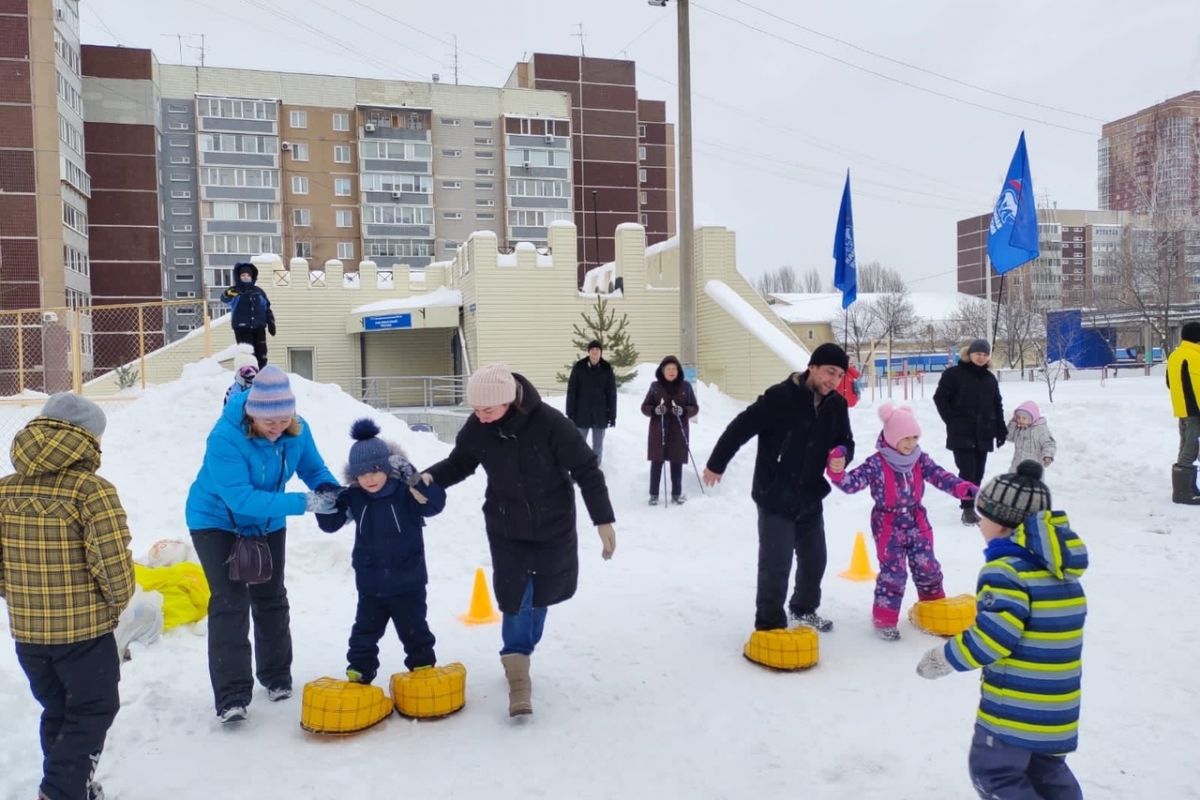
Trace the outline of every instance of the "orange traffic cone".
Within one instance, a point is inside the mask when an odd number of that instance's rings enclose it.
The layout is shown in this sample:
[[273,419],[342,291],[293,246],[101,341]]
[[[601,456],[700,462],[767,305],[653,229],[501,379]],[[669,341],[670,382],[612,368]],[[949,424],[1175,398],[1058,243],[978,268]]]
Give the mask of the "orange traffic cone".
[[474,579],[469,609],[467,613],[459,616],[460,620],[466,624],[471,625],[489,624],[499,621],[501,617],[494,608],[483,568],[477,568]]
[[841,577],[854,581],[867,581],[875,579],[876,573],[871,567],[865,543],[865,538],[862,531],[858,531],[854,543],[850,565],[848,569],[839,573]]

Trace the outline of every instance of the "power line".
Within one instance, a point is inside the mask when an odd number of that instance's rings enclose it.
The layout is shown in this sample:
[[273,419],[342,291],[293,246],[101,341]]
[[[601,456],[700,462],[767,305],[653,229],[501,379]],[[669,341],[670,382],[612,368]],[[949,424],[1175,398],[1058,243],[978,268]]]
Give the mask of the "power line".
[[414,26],[408,22],[371,6],[361,0],[350,0],[353,4],[372,12],[401,26],[446,45],[453,47],[483,63],[490,65],[502,70],[511,69],[507,65],[500,64],[480,55],[464,49],[458,48],[456,41],[446,39]]
[[1029,100],[994,90],[972,83],[880,53],[804,25],[742,0],[732,1],[779,21],[811,34],[900,66],[920,72],[981,92],[1009,100],[1068,115],[1103,123],[1108,121],[1095,116]]
[[626,54],[629,48],[663,21],[669,17],[669,15],[663,14],[655,14],[655,21],[645,28],[617,52],[621,54]]
[[83,3],[84,7],[88,8],[102,28],[106,31],[116,44],[122,45],[121,41],[112,30],[105,22],[97,10],[94,3],[90,2],[88,3]]
[[700,10],[796,48],[802,50],[862,72],[918,91],[976,108],[1046,126],[1094,137],[1097,132],[1077,128],[998,108],[962,98],[917,84],[855,63],[846,59],[827,53],[739,19],[691,2],[692,6]]

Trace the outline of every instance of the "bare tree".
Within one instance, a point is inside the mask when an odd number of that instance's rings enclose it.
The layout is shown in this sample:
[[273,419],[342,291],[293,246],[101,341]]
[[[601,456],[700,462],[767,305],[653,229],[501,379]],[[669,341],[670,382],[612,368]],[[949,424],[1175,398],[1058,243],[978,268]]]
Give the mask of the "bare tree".
[[987,317],[986,310],[986,301],[973,298],[961,298],[955,310],[941,325],[941,338],[956,351],[973,339],[986,336]]
[[870,303],[856,302],[833,320],[833,328],[837,340],[846,344],[848,351],[853,353],[858,364],[865,364],[863,352],[865,347],[869,359],[877,345],[879,337],[879,323]]
[[893,269],[884,266],[877,260],[857,268],[857,288],[859,293],[895,293],[905,291],[907,287],[905,282],[898,272]]
[[787,265],[780,267],[773,271],[762,274],[756,283],[756,288],[764,298],[773,293],[795,293],[802,291],[793,266]]
[[[1032,347],[1037,359],[1048,394],[1048,401],[1052,404],[1057,383],[1060,378],[1069,378],[1069,370],[1073,366],[1066,357],[1073,347],[1080,332],[1078,328],[1059,324],[1052,329],[1047,325],[1044,337],[1033,340]],[[1058,357],[1051,361],[1052,355]]]
[[1025,293],[1014,292],[997,308],[998,318],[997,338],[1004,344],[1007,367],[1024,366],[1024,357],[1026,352],[1033,344],[1044,340],[1045,328],[1045,315],[1032,298]]
[[799,291],[803,293],[821,293],[825,291],[826,284],[820,272],[815,268],[810,268],[801,275],[799,281],[800,286]]
[[917,323],[917,318],[907,288],[899,291],[883,294],[875,299],[868,307],[876,322],[875,330],[879,339],[886,342],[889,364],[891,358],[895,342],[908,336]]

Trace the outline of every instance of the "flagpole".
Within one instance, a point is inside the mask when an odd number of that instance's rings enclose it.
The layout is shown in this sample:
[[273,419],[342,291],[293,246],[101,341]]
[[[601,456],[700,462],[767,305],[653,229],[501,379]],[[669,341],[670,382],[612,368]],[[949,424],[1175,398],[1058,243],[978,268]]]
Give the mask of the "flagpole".
[[1001,308],[1004,304],[1004,291],[1006,274],[1001,275],[999,298],[997,308],[996,318],[993,323],[991,343],[994,350],[994,343],[996,338]]
[[[984,273],[986,308],[985,336],[989,336],[993,326],[993,320],[991,268],[990,258],[985,252],[984,263]],[[989,347],[993,344],[989,338]]]

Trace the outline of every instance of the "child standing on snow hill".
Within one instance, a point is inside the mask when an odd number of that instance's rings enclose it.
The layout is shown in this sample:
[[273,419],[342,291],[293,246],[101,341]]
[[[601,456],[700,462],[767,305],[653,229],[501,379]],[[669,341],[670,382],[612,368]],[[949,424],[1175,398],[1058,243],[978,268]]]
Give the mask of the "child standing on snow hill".
[[1008,439],[1015,447],[1010,471],[1015,472],[1021,461],[1032,460],[1048,467],[1053,461],[1056,454],[1056,442],[1048,427],[1046,419],[1040,415],[1038,405],[1032,401],[1026,401],[1017,407],[1012,418],[1007,425]]
[[426,585],[428,581],[423,538],[424,518],[439,514],[445,506],[445,491],[435,483],[423,483],[399,445],[379,439],[380,428],[368,417],[353,423],[350,436],[354,439],[344,477],[352,485],[339,496],[336,513],[316,515],[321,530],[333,533],[352,520],[357,527],[352,555],[358,599],[356,617],[349,640],[347,679],[368,684],[374,680],[380,665],[378,643],[392,621],[406,653],[405,666],[411,671],[435,666],[434,637],[427,623]]
[[879,637],[891,641],[900,639],[897,623],[907,580],[906,561],[911,568],[920,601],[944,598],[942,571],[933,551],[933,534],[922,499],[925,481],[960,500],[973,497],[978,487],[940,468],[917,444],[922,431],[911,409],[884,403],[878,410],[884,427],[876,444],[876,452],[849,473],[845,472],[845,452],[836,447],[829,456],[828,474],[833,484],[846,493],[855,493],[869,486],[875,504],[871,514],[871,526],[880,568],[876,583],[873,621]]
[[1082,631],[1088,607],[1080,580],[1088,563],[1087,550],[1062,511],[1051,511],[1050,491],[1041,480],[1043,469],[1034,461],[1025,461],[1012,473],[994,479],[981,490],[976,501],[987,559],[978,579],[976,622],[971,628],[926,653],[916,669],[921,677],[932,679],[983,667],[982,693],[969,759],[970,776],[980,797],[1001,800],[1047,799],[1082,800],[1081,790],[1064,757],[1077,748],[1081,682]]
[[251,345],[260,370],[267,364],[267,348],[266,337],[268,333],[273,337],[276,333],[275,319],[267,294],[257,285],[258,269],[253,263],[240,262],[234,266],[235,285],[226,289],[221,299],[230,306],[231,323],[237,343]]
[[227,404],[232,395],[249,391],[258,371],[257,361],[253,355],[248,353],[239,353],[234,360],[234,368],[235,376],[234,381],[227,389],[224,400],[223,405]]

